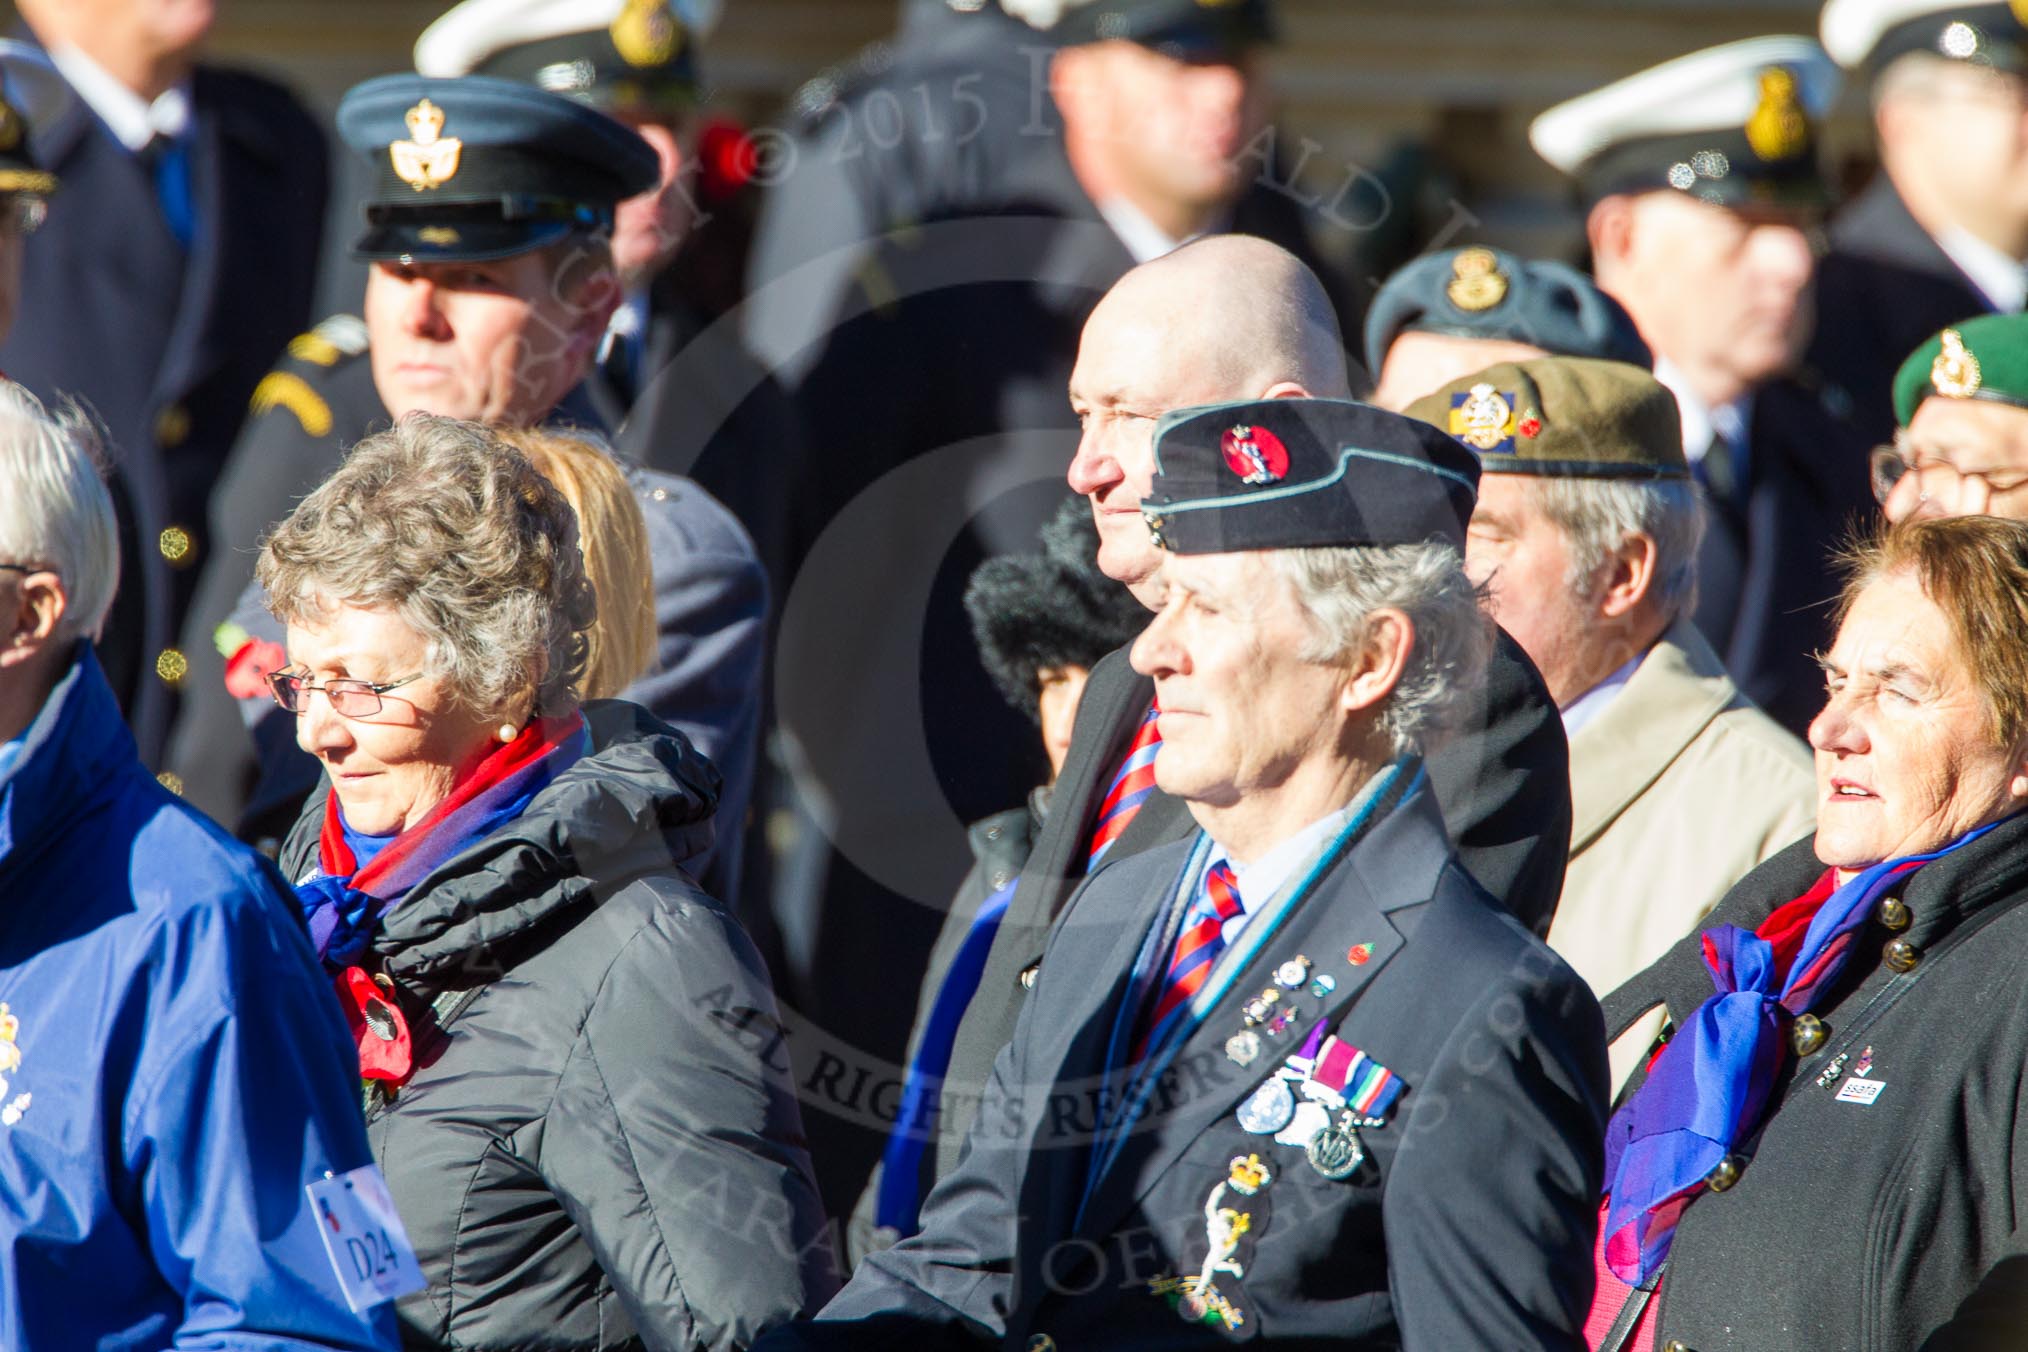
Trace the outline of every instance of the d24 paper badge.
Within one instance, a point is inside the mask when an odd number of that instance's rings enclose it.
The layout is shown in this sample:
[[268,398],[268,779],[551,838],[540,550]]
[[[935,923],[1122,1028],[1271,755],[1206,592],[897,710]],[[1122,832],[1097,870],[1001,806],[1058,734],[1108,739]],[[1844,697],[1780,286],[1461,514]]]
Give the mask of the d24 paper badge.
[[319,1233],[350,1308],[356,1313],[424,1288],[427,1284],[378,1166],[368,1165],[341,1174],[331,1175],[308,1185],[306,1190],[319,1221]]

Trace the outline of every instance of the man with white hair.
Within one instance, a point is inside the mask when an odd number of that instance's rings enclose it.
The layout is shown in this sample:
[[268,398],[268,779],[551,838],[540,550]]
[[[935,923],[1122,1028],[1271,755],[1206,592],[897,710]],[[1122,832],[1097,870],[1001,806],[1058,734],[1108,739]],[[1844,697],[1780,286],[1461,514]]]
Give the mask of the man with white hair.
[[1266,1349],[1316,1346],[1541,1349],[1577,1347],[1592,1284],[1586,1258],[1600,1184],[1605,1093],[1602,1019],[1579,979],[1461,867],[1422,765],[1421,748],[1457,715],[1484,660],[1491,632],[1460,559],[1478,468],[1458,444],[1425,424],[1349,401],[1288,398],[1188,408],[1159,418],[1142,527],[1162,552],[1157,616],[1131,649],[1134,668],[1154,682],[1161,734],[1154,778],[1187,804],[1199,830],[1091,874],[1065,911],[956,1171],[926,1201],[920,1234],[868,1259],[816,1321],[776,1331],[760,1349],[941,1346],[1194,1348],[1215,1332]]
[[1980,314],[2019,314],[2028,300],[2028,27],[2025,6],[1957,0],[1832,0],[1821,10],[1820,29],[1825,48],[1839,64],[1869,84],[1880,167],[1871,185],[1836,216],[1828,229],[1830,249],[1819,263],[1819,319],[1810,359],[1851,394],[1861,426],[1877,441],[1885,442],[1895,427],[1890,391],[1901,358],[1937,331]]
[[0,892],[8,906],[0,979],[0,1346],[208,1346],[224,1348],[393,1348],[393,1323],[382,1303],[420,1273],[394,1220],[369,1227],[389,1282],[382,1293],[354,1281],[345,1238],[366,1246],[365,1212],[350,1198],[384,1189],[367,1148],[356,1095],[358,1057],[282,884],[265,864],[163,788],[144,769],[92,649],[118,582],[117,524],[82,414],[49,415],[22,387],[0,380]]
[[1573,178],[1586,203],[1586,228],[1598,284],[1628,310],[1654,355],[1654,373],[1680,404],[1683,453],[1708,505],[1710,524],[1701,553],[1697,623],[1744,691],[1781,723],[1798,733],[1821,706],[1821,679],[1812,654],[1829,640],[1828,603],[1836,591],[1826,556],[1851,515],[1866,512],[1865,440],[1797,370],[1809,329],[1814,258],[1809,236],[1829,199],[1818,158],[1817,124],[1839,89],[1837,68],[1811,38],[1772,35],[1736,42],[1679,57],[1548,109],[1530,125],[1531,142],[1544,159]]
[[[1229,235],[1197,242],[1130,272],[1107,294],[1086,324],[1068,393],[1083,430],[1067,481],[1088,503],[1099,532],[1098,568],[1152,610],[1160,606],[1163,553],[1151,539],[1140,514],[1157,472],[1154,427],[1171,410],[1242,400],[1349,396],[1349,379],[1340,332],[1321,283],[1295,256],[1265,241]],[[1048,936],[1079,882],[1101,865],[1180,839],[1196,829],[1185,804],[1156,783],[1151,761],[1160,740],[1153,679],[1133,669],[1123,648],[1092,668],[1048,815],[990,944],[950,1040],[942,1084],[895,1127],[886,1161],[861,1211],[878,1219],[875,1245],[913,1231],[917,1204],[956,1164],[978,1097],[1034,988]],[[1564,735],[1542,679],[1510,636],[1501,633],[1456,729],[1429,749],[1428,771],[1450,837],[1473,877],[1536,933],[1546,933],[1562,880],[1571,814]],[[960,1003],[945,972],[931,972],[913,1040],[918,1065],[931,1030],[931,999]]]
[[[1489,591],[1493,616],[1521,642],[1545,676],[1569,737],[1574,818],[1568,869],[1548,940],[1601,997],[1652,964],[1698,924],[1742,875],[1810,830],[1817,794],[1810,752],[1741,693],[1692,622],[1702,511],[1681,450],[1677,408],[1667,390],[1646,373],[1626,364],[1570,357],[1499,364],[1456,380],[1409,407],[1408,414],[1452,433],[1479,458],[1483,473],[1467,544],[1467,568]],[[1663,1017],[1659,1010],[1616,1046],[1615,1084],[1652,1045]]]

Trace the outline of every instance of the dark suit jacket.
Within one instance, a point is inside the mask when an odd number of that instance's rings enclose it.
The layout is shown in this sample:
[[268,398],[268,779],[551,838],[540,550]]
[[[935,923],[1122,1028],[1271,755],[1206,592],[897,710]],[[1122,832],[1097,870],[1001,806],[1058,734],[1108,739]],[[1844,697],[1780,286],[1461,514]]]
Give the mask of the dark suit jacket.
[[[1567,745],[1558,713],[1538,673],[1516,643],[1501,631],[1484,688],[1453,736],[1431,750],[1427,771],[1464,868],[1537,934],[1546,934],[1562,884],[1571,826]],[[946,1078],[946,1113],[935,1148],[924,1154],[924,1193],[955,1166],[970,1121],[971,1099],[1012,1034],[1054,923],[1084,875],[1090,823],[1153,692],[1153,681],[1134,672],[1121,649],[1095,666],[1081,699],[1071,745],[1038,838],[997,935],[976,993],[958,1029]],[[1121,859],[1193,834],[1198,829],[1185,804],[1157,789],[1113,847],[1110,858]],[[931,991],[941,984],[943,972],[931,971],[925,984]]]
[[[287,90],[251,75],[200,66],[193,78],[189,163],[199,232],[187,253],[176,244],[161,214],[152,177],[80,101],[34,143],[39,159],[62,179],[45,224],[26,242],[19,309],[12,334],[0,348],[0,368],[44,398],[66,392],[88,401],[108,429],[130,517],[123,521],[123,579],[106,637],[110,671],[146,760],[156,764],[173,706],[172,690],[155,676],[156,654],[173,641],[195,589],[199,565],[210,552],[207,503],[259,380],[287,341],[308,319],[327,194],[327,152],[320,127]],[[191,546],[170,564],[158,549],[160,533],[173,525],[183,531]]]
[[1823,704],[1823,680],[1813,655],[1831,644],[1831,605],[1840,589],[1831,553],[1855,526],[1870,521],[1877,510],[1868,489],[1867,439],[1829,408],[1818,392],[1789,379],[1762,386],[1755,395],[1749,432],[1751,471],[1746,493],[1728,504],[1706,495],[1707,528],[1699,556],[1699,598],[1694,620],[1743,691],[1768,714],[1801,737]]
[[[1257,1196],[1230,1200],[1253,1219],[1243,1276],[1218,1278],[1222,1292],[1238,1287],[1251,1318],[1241,1334],[1267,1347],[1577,1349],[1593,1286],[1590,1256],[1602,1163],[1605,1079],[1602,1018],[1581,980],[1460,869],[1431,795],[1421,792],[1378,820],[1291,909],[1159,1075],[1148,1112],[1086,1194],[1098,1100],[1124,1087],[1107,1051],[1144,938],[1167,912],[1193,846],[1183,840],[1103,868],[1078,891],[1053,938],[1032,1001],[998,1063],[964,1163],[927,1200],[922,1235],[870,1258],[817,1320],[761,1340],[760,1348],[1003,1346],[1136,1349],[1218,1346],[1216,1335],[1184,1325],[1147,1286],[1152,1278],[1196,1273],[1206,1251],[1206,1198],[1234,1158],[1257,1154],[1274,1176]],[[1304,994],[1302,1023],[1320,1017],[1408,1085],[1388,1124],[1362,1132],[1369,1159],[1345,1181],[1331,1182],[1309,1168],[1301,1149],[1242,1131],[1233,1112],[1293,1048],[1270,1040],[1263,1059],[1241,1069],[1223,1052],[1241,1025],[1241,1005],[1299,953],[1337,984],[1321,1001]],[[1354,966],[1348,950],[1368,943],[1371,959]]]
[[1829,229],[1830,250],[1819,263],[1816,285],[1818,320],[1808,362],[1851,397],[1853,422],[1872,444],[1887,442],[1895,427],[1892,400],[1892,378],[1906,357],[1943,327],[1993,310],[1991,303],[1910,214],[1884,171],[1833,220]]

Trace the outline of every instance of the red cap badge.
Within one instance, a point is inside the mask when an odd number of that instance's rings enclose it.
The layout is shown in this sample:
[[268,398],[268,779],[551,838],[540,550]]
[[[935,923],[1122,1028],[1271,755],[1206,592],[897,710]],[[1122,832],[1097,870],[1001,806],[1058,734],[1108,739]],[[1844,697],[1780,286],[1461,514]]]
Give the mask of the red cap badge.
[[1240,423],[1226,431],[1221,440],[1221,449],[1226,465],[1247,484],[1254,485],[1279,481],[1288,473],[1289,455],[1282,441],[1268,429]]

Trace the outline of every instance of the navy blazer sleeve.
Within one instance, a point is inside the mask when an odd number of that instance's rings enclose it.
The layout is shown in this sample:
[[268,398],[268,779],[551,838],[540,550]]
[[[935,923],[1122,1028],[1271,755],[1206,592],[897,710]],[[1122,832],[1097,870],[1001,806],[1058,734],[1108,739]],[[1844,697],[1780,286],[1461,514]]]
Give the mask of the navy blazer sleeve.
[[1534,951],[1542,969],[1515,971],[1513,981],[1493,984],[1458,1024],[1428,1078],[1389,1178],[1384,1216],[1390,1283],[1405,1352],[1451,1352],[1455,1348],[1580,1350],[1570,1331],[1582,1328],[1594,1291],[1592,1253],[1601,1188],[1607,1076],[1601,1015],[1587,987],[1544,949]]

